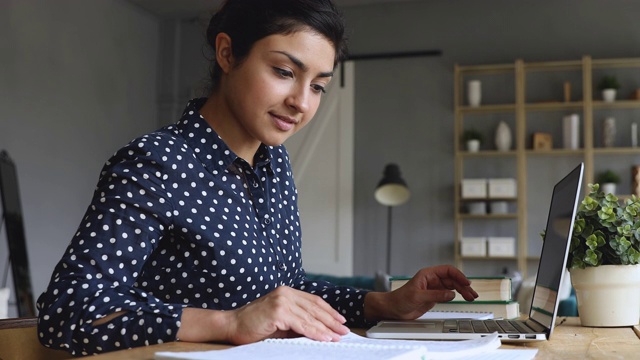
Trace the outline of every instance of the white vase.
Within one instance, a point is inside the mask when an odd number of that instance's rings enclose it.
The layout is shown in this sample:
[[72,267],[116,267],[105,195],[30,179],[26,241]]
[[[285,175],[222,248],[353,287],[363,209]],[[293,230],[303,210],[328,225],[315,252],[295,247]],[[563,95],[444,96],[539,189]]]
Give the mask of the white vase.
[[478,152],[480,148],[480,141],[476,139],[471,139],[473,140],[468,140],[466,143],[467,150],[470,152]]
[[580,119],[578,114],[571,114],[563,117],[563,147],[566,149],[570,149],[575,150],[579,148],[579,139]]
[[602,327],[616,327],[637,325],[640,321],[640,265],[602,265],[595,267],[587,267],[583,269],[571,269],[571,282],[575,289],[581,322],[583,326]]
[[480,106],[481,102],[481,94],[482,96],[481,87],[481,82],[478,80],[470,80],[467,85],[467,93],[468,101],[470,106],[475,107]]
[[503,121],[501,121],[496,129],[495,136],[495,144],[498,151],[508,151],[511,149],[512,141],[512,136],[511,131],[508,125]]
[[603,147],[613,147],[615,142],[616,134],[616,121],[614,117],[609,117],[604,120],[603,127]]
[[602,96],[604,101],[607,102],[614,102],[616,98],[617,89],[603,89],[602,92]]

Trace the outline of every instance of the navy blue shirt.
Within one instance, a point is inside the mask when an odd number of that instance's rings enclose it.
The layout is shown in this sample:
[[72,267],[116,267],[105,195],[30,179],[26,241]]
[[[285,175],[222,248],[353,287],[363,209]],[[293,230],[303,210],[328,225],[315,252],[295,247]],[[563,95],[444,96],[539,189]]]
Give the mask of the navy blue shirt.
[[[41,342],[47,346],[81,355],[159,343],[175,340],[183,307],[193,307],[226,310],[239,308],[281,286],[288,286],[319,295],[346,318],[351,326],[364,326],[363,308],[365,291],[335,286],[325,282],[307,280],[301,262],[301,233],[297,202],[297,193],[287,152],[283,146],[272,147],[261,145],[255,156],[253,167],[233,153],[198,112],[206,99],[191,100],[178,123],[137,138],[114,154],[104,165],[91,203],[74,237],[54,271],[48,289],[38,298],[39,320],[38,332]],[[127,312],[105,324],[93,326],[93,321],[118,311]]]

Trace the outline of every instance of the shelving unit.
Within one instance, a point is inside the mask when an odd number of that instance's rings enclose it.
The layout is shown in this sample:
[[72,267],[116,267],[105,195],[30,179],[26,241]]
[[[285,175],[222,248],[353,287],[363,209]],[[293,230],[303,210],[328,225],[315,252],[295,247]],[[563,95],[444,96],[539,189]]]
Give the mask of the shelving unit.
[[[468,263],[486,264],[490,262],[516,269],[525,277],[535,271],[542,240],[531,238],[542,230],[539,217],[546,219],[546,212],[535,217],[531,214],[544,203],[547,211],[549,198],[533,193],[537,186],[550,193],[552,184],[558,180],[545,177],[529,167],[541,162],[549,165],[551,175],[563,175],[563,163],[583,161],[585,165],[585,186],[593,182],[596,171],[615,163],[609,160],[615,157],[617,166],[640,165],[640,148],[631,146],[630,141],[618,141],[620,146],[606,148],[598,144],[598,117],[610,112],[626,112],[626,122],[633,121],[640,123],[640,99],[620,99],[610,103],[601,101],[599,93],[593,90],[602,74],[615,73],[626,90],[640,89],[640,58],[594,60],[586,56],[579,60],[525,63],[522,59],[508,64],[462,66],[456,65],[454,69],[454,90],[455,216],[454,248],[456,265],[461,268]],[[466,199],[461,198],[462,179],[475,177],[514,177],[517,183],[517,198],[510,200],[512,213],[477,215],[465,213]],[[460,239],[464,236],[499,236],[490,231],[504,232],[516,238],[516,256],[505,258],[483,257],[462,257]],[[502,152],[487,144],[479,152],[473,153],[466,151],[461,141],[462,131],[472,127],[482,127],[486,137],[491,137],[498,121],[506,121],[512,130],[513,145],[511,150]],[[562,116],[576,112],[580,117],[580,134],[581,146],[575,150],[562,148]],[[476,107],[468,106],[466,98],[466,82],[472,79],[482,79],[482,104]],[[530,138],[534,132],[552,133],[554,144],[551,150],[533,150]],[[567,100],[563,87],[565,81],[569,81],[573,90]],[[620,128],[620,138],[626,131]],[[554,165],[560,168],[553,172]],[[530,187],[529,181],[535,181]]]

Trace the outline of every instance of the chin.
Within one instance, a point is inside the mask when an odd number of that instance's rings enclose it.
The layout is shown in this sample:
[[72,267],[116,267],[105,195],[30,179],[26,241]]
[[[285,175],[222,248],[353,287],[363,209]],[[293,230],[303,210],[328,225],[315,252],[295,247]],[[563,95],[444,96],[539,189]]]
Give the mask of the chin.
[[274,147],[282,145],[290,136],[285,136],[283,137],[274,137],[262,140],[262,143],[268,146],[274,146]]

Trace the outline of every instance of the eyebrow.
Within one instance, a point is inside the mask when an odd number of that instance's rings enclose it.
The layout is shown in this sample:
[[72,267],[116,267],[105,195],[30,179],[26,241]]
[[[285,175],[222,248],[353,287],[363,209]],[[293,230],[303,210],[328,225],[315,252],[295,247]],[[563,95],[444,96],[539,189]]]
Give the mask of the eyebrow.
[[[289,53],[284,51],[273,51],[276,53],[282,54],[284,55],[299,68],[304,71],[308,71],[308,68],[301,60]],[[320,72],[317,77],[333,77],[333,71],[329,71],[331,72]]]

